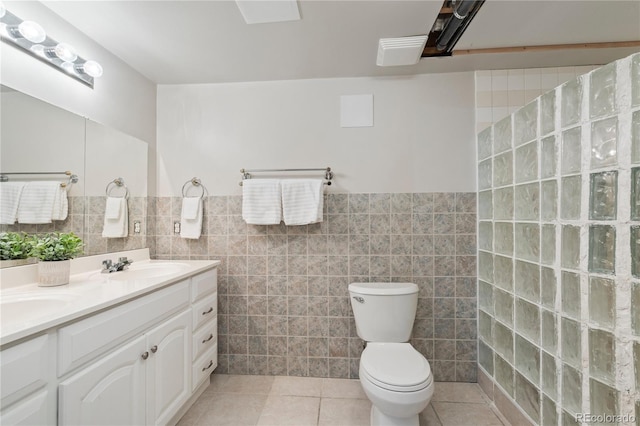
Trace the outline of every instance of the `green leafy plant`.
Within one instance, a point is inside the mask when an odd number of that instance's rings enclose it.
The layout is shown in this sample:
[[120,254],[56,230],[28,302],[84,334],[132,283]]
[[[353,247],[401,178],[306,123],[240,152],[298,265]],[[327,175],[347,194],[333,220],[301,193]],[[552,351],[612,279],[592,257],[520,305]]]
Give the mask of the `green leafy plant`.
[[35,257],[42,261],[60,261],[72,259],[82,253],[83,243],[81,239],[72,232],[68,233],[52,233],[33,237],[34,239],[30,255]]
[[6,260],[25,259],[29,257],[31,249],[32,249],[30,237],[25,233],[11,232],[0,233],[0,260]]

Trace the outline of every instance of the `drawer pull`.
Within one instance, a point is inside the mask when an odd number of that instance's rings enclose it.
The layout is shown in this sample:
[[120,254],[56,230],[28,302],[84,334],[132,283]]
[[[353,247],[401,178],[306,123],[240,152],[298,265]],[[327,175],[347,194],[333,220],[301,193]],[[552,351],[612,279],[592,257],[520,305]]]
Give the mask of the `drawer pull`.
[[211,307],[206,311],[202,312],[202,315],[206,315],[212,312],[213,311],[213,307]]
[[146,350],[141,356],[143,360],[144,360],[148,359],[149,355],[149,354]]
[[213,366],[213,362],[211,359],[209,363],[206,367],[202,368],[202,370],[203,372],[212,367]]
[[214,334],[210,334],[210,336],[206,339],[202,340],[202,342],[203,344],[212,340],[214,336],[212,335]]
[[158,349],[157,345],[155,345],[150,348],[150,349],[152,353],[156,353]]

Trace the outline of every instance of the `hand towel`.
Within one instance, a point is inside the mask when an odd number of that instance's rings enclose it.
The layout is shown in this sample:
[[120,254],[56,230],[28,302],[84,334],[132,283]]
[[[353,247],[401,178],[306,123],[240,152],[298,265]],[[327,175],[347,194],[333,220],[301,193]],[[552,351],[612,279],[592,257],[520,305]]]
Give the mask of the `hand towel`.
[[283,218],[286,225],[302,225],[322,222],[323,218],[323,193],[324,183],[322,179],[287,179],[281,181]]
[[59,186],[54,199],[54,205],[52,215],[52,220],[66,220],[68,213],[68,205],[67,192],[65,187]]
[[0,182],[0,224],[13,224],[16,222],[19,202],[23,189],[27,182]]
[[[183,197],[182,212],[180,234],[181,238],[193,239],[197,239],[201,236],[203,217],[203,203],[201,197]],[[195,211],[195,215],[191,214],[194,209]]]
[[280,180],[276,179],[247,179],[243,181],[242,216],[247,224],[264,225],[279,224],[282,219],[282,212]]
[[[122,197],[107,197],[105,212],[104,224],[102,236],[106,238],[122,238],[128,236],[128,210],[127,199]],[[113,206],[119,204],[119,212],[116,219],[111,219],[107,217],[107,208],[113,208]],[[112,216],[116,215],[110,212]]]
[[116,220],[120,218],[122,211],[122,204],[125,204],[125,197],[107,197],[106,201],[105,212],[105,219]]
[[53,219],[53,210],[56,197],[59,196],[60,183],[52,181],[33,181],[26,184],[22,192],[18,208],[18,222],[28,224],[42,224],[51,223]]

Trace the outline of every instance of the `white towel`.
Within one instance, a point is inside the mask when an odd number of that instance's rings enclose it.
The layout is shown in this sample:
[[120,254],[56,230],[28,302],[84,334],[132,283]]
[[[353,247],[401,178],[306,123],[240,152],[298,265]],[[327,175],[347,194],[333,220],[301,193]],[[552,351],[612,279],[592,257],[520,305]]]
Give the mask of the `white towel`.
[[322,179],[287,179],[281,181],[283,218],[286,225],[302,225],[322,222],[323,218],[323,187],[324,183]]
[[[120,203],[109,199],[117,197],[108,197],[107,200],[106,206],[113,207],[116,203],[120,205],[119,212],[116,219],[111,219],[107,217],[107,207],[105,209],[104,227],[103,228],[102,237],[109,238],[122,238],[128,236],[128,207],[126,198],[119,197]],[[115,215],[110,212],[112,216]]]
[[42,224],[51,223],[54,215],[53,211],[56,197],[59,197],[60,183],[51,181],[42,181],[44,182],[33,181],[26,184],[21,195],[19,204],[17,217],[19,223],[32,224]]
[[25,182],[0,182],[0,224],[13,224],[16,222],[19,202],[23,189],[26,184]]
[[280,180],[276,179],[247,179],[243,181],[242,216],[247,224],[264,225],[279,224],[282,219],[282,212]]
[[107,197],[106,201],[105,210],[105,219],[115,220],[119,219],[122,213],[122,205],[125,204],[125,197]]
[[54,203],[52,215],[52,220],[66,220],[68,213],[68,205],[67,192],[64,187],[58,186],[58,190],[56,191],[56,195],[54,199]]
[[[180,235],[182,238],[193,239],[197,239],[201,236],[203,217],[203,205],[201,197],[183,197],[182,211]],[[195,210],[195,215],[193,214],[193,210]]]

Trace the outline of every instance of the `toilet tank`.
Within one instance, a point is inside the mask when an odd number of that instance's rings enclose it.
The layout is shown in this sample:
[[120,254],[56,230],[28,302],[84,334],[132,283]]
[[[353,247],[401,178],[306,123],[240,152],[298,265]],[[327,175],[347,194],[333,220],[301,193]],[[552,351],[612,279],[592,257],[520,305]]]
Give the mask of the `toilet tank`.
[[418,285],[411,283],[351,283],[349,287],[350,299],[356,325],[358,337],[368,342],[406,342],[410,339],[417,308],[418,296]]

